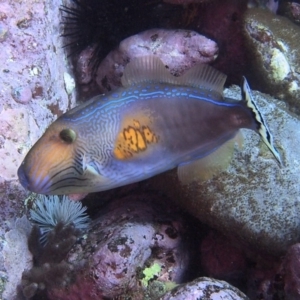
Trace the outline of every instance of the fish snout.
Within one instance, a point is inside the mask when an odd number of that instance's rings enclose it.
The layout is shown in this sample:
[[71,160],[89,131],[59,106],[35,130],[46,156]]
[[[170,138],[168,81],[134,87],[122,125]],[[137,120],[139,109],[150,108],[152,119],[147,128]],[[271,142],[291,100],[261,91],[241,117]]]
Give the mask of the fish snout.
[[30,175],[30,171],[29,173],[27,169],[24,161],[20,166],[17,172],[19,180],[22,186],[26,189],[32,192],[40,194],[47,194],[47,192],[49,184],[49,178],[50,177],[46,176],[43,178]]
[[30,186],[28,177],[25,172],[24,167],[24,163],[22,163],[18,169],[17,173],[19,180],[19,181],[24,188],[30,190],[29,186]]

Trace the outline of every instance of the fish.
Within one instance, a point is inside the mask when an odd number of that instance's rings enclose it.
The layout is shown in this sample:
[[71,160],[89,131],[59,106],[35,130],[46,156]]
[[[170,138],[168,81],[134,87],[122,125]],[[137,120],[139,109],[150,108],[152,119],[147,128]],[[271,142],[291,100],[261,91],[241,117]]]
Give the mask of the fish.
[[157,56],[145,56],[131,60],[125,68],[121,80],[122,84],[120,88],[105,95],[99,95],[65,113],[50,125],[43,135],[29,151],[18,170],[19,181],[25,188],[33,192],[46,195],[84,193],[103,191],[143,180],[171,169],[177,168],[180,181],[184,184],[197,180],[206,172],[214,173],[224,167],[222,161],[228,161],[228,157],[232,156],[233,146],[241,128],[251,129],[258,133],[277,161],[281,164],[281,157],[273,142],[273,138],[262,115],[253,99],[250,88],[244,77],[242,83],[241,92],[242,100],[224,98],[223,92],[226,75],[207,65],[196,65],[179,77],[173,76]]

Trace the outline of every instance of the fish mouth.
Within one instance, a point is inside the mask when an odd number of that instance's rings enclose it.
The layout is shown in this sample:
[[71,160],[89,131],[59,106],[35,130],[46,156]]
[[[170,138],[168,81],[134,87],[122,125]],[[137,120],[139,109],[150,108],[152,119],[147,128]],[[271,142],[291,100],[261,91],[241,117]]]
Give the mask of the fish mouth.
[[[93,165],[86,165],[84,169],[75,164],[76,165],[65,164],[63,169],[61,163],[59,166],[53,167],[47,171],[41,171],[40,164],[30,164],[27,162],[23,162],[18,169],[18,177],[21,184],[24,188],[34,193],[50,195],[56,195],[91,192],[110,188],[111,180],[100,175]],[[97,183],[102,183],[100,188]]]
[[[88,178],[81,178],[75,175],[74,172],[65,172],[69,169],[75,169],[72,167],[70,167],[65,170],[57,172],[56,174],[52,174],[48,173],[47,175],[35,174],[37,173],[31,174],[26,168],[25,164],[22,164],[19,168],[17,173],[18,175],[19,181],[24,188],[32,192],[39,194],[52,195],[56,195],[78,193],[89,192],[90,187],[88,183]],[[64,176],[59,176],[62,172]]]
[[30,183],[29,185],[29,180],[26,174],[25,173],[24,169],[23,164],[18,168],[17,174],[19,179],[19,181],[21,184],[25,189],[29,189]]
[[32,178],[28,176],[28,174],[25,169],[24,162],[19,168],[17,174],[20,182],[23,187],[28,190],[35,193],[43,194],[47,194],[48,189],[51,185],[51,183],[49,179],[49,176],[34,178],[33,180]]

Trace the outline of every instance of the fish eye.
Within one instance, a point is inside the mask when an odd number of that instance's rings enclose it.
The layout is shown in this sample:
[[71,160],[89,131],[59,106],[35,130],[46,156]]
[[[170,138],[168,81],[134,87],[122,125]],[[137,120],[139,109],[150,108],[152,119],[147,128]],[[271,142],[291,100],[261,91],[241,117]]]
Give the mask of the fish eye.
[[61,139],[62,140],[68,144],[72,144],[75,140],[76,138],[76,134],[74,130],[70,129],[63,129],[59,134],[59,135]]

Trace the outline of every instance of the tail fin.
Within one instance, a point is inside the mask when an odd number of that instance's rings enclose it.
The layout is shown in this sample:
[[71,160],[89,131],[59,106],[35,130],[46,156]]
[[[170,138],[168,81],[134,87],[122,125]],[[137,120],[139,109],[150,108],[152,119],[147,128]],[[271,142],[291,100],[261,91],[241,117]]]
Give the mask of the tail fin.
[[249,86],[245,77],[243,77],[242,85],[241,90],[242,98],[246,105],[252,112],[257,125],[256,129],[259,134],[264,142],[270,150],[281,166],[283,164],[282,163],[280,155],[278,151],[275,147],[273,143],[273,138],[264,119],[257,106],[252,96],[250,87]]

